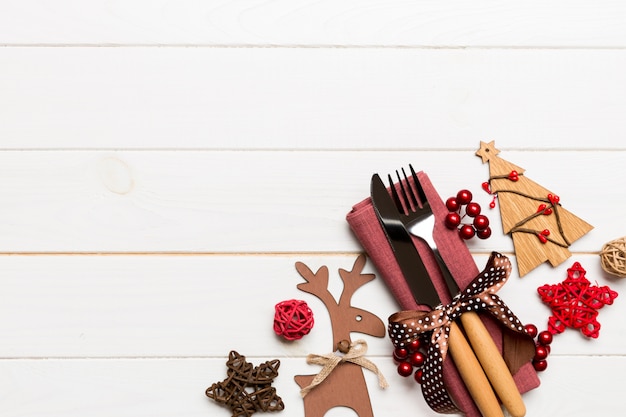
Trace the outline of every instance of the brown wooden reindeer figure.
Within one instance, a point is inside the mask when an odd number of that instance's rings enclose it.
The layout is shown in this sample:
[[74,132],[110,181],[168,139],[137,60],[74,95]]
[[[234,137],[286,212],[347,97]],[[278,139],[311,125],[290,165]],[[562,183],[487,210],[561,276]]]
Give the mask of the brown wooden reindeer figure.
[[[360,255],[355,262],[352,271],[338,270],[344,286],[338,303],[328,289],[329,272],[326,266],[321,267],[314,274],[311,269],[301,262],[296,262],[296,269],[307,282],[296,285],[299,289],[314,295],[324,303],[330,315],[333,337],[333,352],[338,350],[345,354],[352,343],[349,333],[356,332],[378,337],[384,337],[386,333],[385,324],[375,315],[362,309],[351,306],[351,297],[358,288],[375,278],[375,274],[361,274],[365,263],[365,255]],[[361,417],[373,417],[372,407],[363,373],[362,366],[343,360],[335,366],[322,382],[304,396],[305,417],[323,417],[330,409],[341,406],[351,408]],[[297,375],[294,380],[303,389],[310,386],[316,375]]]

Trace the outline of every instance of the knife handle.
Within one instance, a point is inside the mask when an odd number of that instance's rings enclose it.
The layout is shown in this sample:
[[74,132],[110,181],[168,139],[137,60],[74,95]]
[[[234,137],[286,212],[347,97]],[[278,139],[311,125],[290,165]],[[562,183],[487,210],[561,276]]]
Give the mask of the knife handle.
[[503,412],[498,401],[482,368],[464,335],[456,323],[451,323],[448,344],[448,349],[466,387],[483,417],[504,417]]
[[465,332],[474,352],[499,398],[506,410],[510,413],[512,417],[522,417],[526,414],[526,409],[520,393],[510,372],[499,350],[495,344],[490,334],[477,314],[473,312],[467,312],[462,314],[460,320]]

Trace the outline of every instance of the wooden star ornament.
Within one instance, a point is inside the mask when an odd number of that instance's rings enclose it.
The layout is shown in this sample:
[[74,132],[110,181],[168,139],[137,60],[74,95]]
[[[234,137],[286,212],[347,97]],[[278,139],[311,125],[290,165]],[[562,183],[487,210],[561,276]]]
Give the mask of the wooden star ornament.
[[267,361],[256,367],[246,361],[245,357],[233,350],[229,354],[227,364],[227,379],[213,384],[206,391],[206,396],[232,409],[232,417],[248,417],[257,411],[282,411],[284,407],[283,401],[277,394],[275,388],[271,386],[274,379],[278,376],[279,360]]
[[579,263],[575,262],[572,267],[568,269],[568,277],[562,282],[555,285],[545,285],[538,288],[538,292],[543,302],[549,305],[553,313],[548,322],[548,331],[553,334],[562,333],[568,327],[581,330],[582,334],[591,338],[598,338],[601,325],[597,320],[599,309],[606,305],[611,305],[618,294],[607,286],[593,286],[585,277],[586,272]]

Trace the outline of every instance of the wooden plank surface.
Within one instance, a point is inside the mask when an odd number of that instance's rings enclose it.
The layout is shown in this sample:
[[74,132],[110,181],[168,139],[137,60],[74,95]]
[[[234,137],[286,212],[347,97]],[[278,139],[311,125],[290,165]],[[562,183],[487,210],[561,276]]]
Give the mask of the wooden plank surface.
[[[333,347],[328,314],[317,298],[296,289],[296,285],[305,281],[297,274],[294,265],[296,261],[304,262],[314,270],[324,265],[329,266],[331,291],[338,297],[342,289],[337,270],[351,268],[356,255],[216,256],[2,256],[0,266],[3,288],[0,306],[0,334],[8,335],[0,346],[0,358],[183,357],[213,357],[224,355],[232,348],[243,350],[250,342],[254,347],[250,354],[258,356],[304,357],[309,353],[326,353]],[[537,286],[559,283],[566,278],[566,270],[577,260],[588,270],[588,279],[607,284],[596,255],[578,256],[555,269],[543,265],[524,279],[514,278],[500,291],[501,296],[524,323],[533,323],[545,330],[550,311],[537,294]],[[625,304],[618,298],[615,304],[602,309],[598,319],[602,325],[601,338],[592,342],[573,330],[557,336],[553,347],[554,355],[620,355],[626,342],[626,335],[620,331],[620,319],[626,312]],[[305,300],[314,312],[316,323],[313,331],[299,342],[289,343],[273,334],[274,304],[293,298]],[[384,321],[399,308],[380,278],[355,292],[353,305],[371,311]],[[389,340],[365,336],[373,355],[388,356],[392,350]],[[487,256],[476,256],[476,262],[481,270],[487,260]],[[369,263],[365,272],[378,273]],[[622,286],[615,282],[618,292]]]
[[477,49],[345,48],[221,48],[9,47],[0,49],[0,135],[3,149],[269,149],[377,149],[474,149],[479,140],[497,140],[505,148],[548,149],[624,149],[626,94],[623,69],[626,65],[626,49]]
[[626,31],[623,24],[626,12],[623,2],[612,0],[600,0],[592,2],[559,0],[548,2],[532,0],[507,4],[493,0],[436,2],[423,0],[409,2],[398,0],[383,1],[377,0],[335,2],[302,0],[265,2],[258,0],[230,1],[223,0],[211,1],[185,0],[174,2],[136,0],[120,2],[103,1],[77,2],[69,0],[58,0],[51,4],[34,0],[8,0],[0,4],[0,40],[7,44],[36,44],[65,45],[69,44],[110,45],[146,44],[151,45],[258,45],[265,46],[286,45],[295,47],[325,45],[467,47],[625,47]]
[[[498,211],[487,209],[491,197],[480,190],[489,172],[474,154],[481,140],[495,140],[502,157],[526,169],[526,176],[559,195],[565,208],[596,227],[572,246],[572,258],[556,268],[543,264],[521,279],[514,275],[499,293],[521,320],[544,328],[550,311],[537,296],[537,286],[561,282],[573,261],[581,262],[593,284],[612,286],[621,296],[599,312],[600,338],[590,341],[572,329],[556,337],[540,387],[524,395],[529,416],[620,416],[624,409],[616,377],[626,371],[624,281],[601,271],[598,253],[604,242],[626,235],[621,184],[626,174],[626,4],[616,0],[503,3],[490,0],[474,2],[392,1],[195,1],[5,1],[0,3],[0,387],[0,415],[10,417],[231,415],[205,397],[204,389],[225,377],[225,356],[235,348],[254,362],[277,357],[283,362],[276,385],[287,406],[283,416],[305,415],[293,375],[317,371],[304,360],[308,353],[328,353],[331,341],[330,323],[319,300],[296,289],[295,260],[330,267],[332,292],[341,292],[335,270],[349,267],[361,249],[344,219],[351,206],[368,196],[371,173],[385,174],[410,163],[427,172],[443,198],[468,187],[492,220],[492,239],[467,243],[479,267],[493,249],[514,257],[511,239],[502,233]],[[432,415],[415,384],[396,375],[389,339],[368,338],[370,356],[392,384],[388,391],[377,388],[375,375],[365,371],[375,415]],[[297,343],[284,342],[271,331],[274,303],[289,298],[306,299],[317,316],[313,332]],[[358,291],[353,302],[385,319],[398,308],[379,278]],[[326,417],[355,417],[349,410],[332,410]]]
[[[0,153],[0,192],[4,201],[0,206],[0,253],[180,252],[211,253],[356,252],[360,246],[349,230],[345,217],[354,204],[369,196],[369,182],[374,171],[384,175],[410,163],[428,174],[444,200],[464,187],[470,190],[492,220],[494,232],[489,240],[468,242],[473,251],[512,251],[512,242],[502,232],[498,210],[489,210],[490,196],[481,189],[481,183],[488,179],[488,169],[472,151],[344,151],[10,151]],[[501,156],[526,168],[526,175],[561,197],[561,205],[596,227],[571,247],[574,252],[598,252],[604,243],[620,236],[619,229],[626,225],[622,212],[622,195],[618,192],[607,192],[603,184],[626,175],[625,151],[553,152],[504,151]]]
[[[0,361],[0,382],[4,388],[3,411],[6,416],[41,415],[79,417],[88,414],[95,417],[144,417],[178,415],[198,417],[209,415],[226,417],[230,415],[229,411],[204,396],[204,390],[213,383],[225,379],[225,356],[221,358],[191,359],[152,359],[36,360]],[[550,361],[550,371],[542,375],[540,388],[527,394],[527,415],[548,415],[555,416],[590,415],[619,416],[622,405],[614,400],[621,395],[621,387],[611,378],[606,378],[605,370],[610,369],[617,375],[626,372],[626,360],[622,357],[595,356],[582,359],[578,356],[557,356]],[[386,413],[397,415],[405,414],[408,408],[417,416],[440,416],[429,410],[420,395],[415,393],[415,382],[394,375],[394,366],[388,358],[373,358],[383,373],[390,377],[390,387],[385,390],[378,389],[375,376],[366,371],[366,380],[371,389],[373,407],[381,416]],[[274,415],[304,417],[297,385],[293,381],[291,372],[312,373],[317,367],[306,364],[302,358],[283,358],[275,384],[277,391],[285,403],[285,411]],[[335,409],[325,415],[332,417],[345,417],[355,415],[351,410]],[[255,363],[274,358],[261,356],[247,358]],[[593,392],[593,401],[587,399]],[[586,400],[575,401],[574,397]]]

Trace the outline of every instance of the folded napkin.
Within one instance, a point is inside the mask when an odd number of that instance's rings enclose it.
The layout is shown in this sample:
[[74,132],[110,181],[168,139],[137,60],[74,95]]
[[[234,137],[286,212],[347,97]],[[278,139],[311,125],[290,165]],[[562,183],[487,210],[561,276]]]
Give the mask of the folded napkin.
[[[405,280],[377,217],[369,197],[354,205],[346,217],[348,224],[368,255],[402,310],[412,310],[429,311],[430,307],[417,304]],[[424,172],[418,172],[418,177],[437,220],[434,231],[434,237],[442,257],[460,288],[464,289],[480,272],[463,240],[459,237],[457,232],[446,228],[443,220],[448,210],[427,176]],[[501,352],[521,393],[526,392],[539,386],[539,379],[530,361],[534,352],[534,345],[529,346],[530,340],[502,330],[502,326],[486,314],[480,316]],[[457,368],[451,360],[445,360],[443,375],[447,390],[458,409],[468,417],[480,417],[481,415],[460,377]],[[415,238],[414,243],[430,275],[442,302],[447,305],[451,299],[435,258],[425,242]]]

